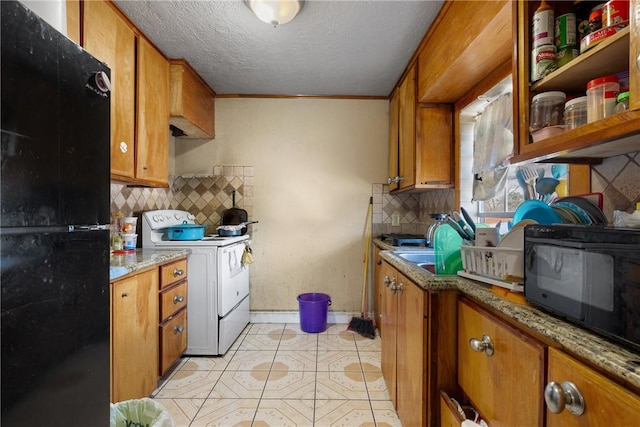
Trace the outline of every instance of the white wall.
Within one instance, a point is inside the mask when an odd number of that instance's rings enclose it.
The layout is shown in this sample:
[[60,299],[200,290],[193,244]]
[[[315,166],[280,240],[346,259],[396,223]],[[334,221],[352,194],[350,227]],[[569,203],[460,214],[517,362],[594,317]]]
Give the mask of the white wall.
[[332,296],[332,309],[338,311],[360,311],[364,245],[364,228],[372,183],[386,181],[388,150],[388,102],[383,100],[274,99],[228,99],[216,100],[216,139],[209,141],[175,140],[175,174],[211,174],[214,165],[254,166],[254,195],[250,218],[260,222],[253,226],[252,236],[254,257],[251,288],[251,310],[298,310],[297,295],[306,292],[322,292]]
[[63,34],[67,35],[66,18],[66,5],[65,0],[21,0],[21,2]]

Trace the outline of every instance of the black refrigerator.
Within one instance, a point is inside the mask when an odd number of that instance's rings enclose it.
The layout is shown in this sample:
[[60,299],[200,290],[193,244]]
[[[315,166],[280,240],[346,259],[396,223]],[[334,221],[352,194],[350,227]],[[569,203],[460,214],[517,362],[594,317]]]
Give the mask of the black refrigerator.
[[109,289],[110,115],[109,68],[60,33],[18,1],[0,1],[1,15],[1,159],[0,192],[1,420],[1,426],[109,426]]

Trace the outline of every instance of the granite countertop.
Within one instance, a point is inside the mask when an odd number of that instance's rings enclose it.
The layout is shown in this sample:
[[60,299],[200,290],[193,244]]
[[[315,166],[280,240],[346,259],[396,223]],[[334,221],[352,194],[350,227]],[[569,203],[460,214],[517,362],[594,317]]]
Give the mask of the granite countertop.
[[122,278],[128,274],[161,264],[171,260],[185,256],[191,253],[191,249],[156,250],[154,249],[137,249],[135,253],[119,254],[112,254],[110,260],[110,281]]
[[393,254],[395,250],[407,251],[425,249],[417,247],[394,247],[378,239],[373,239],[374,244],[382,249],[380,256],[425,290],[455,290],[502,314],[528,329],[543,336],[557,344],[561,348],[588,361],[602,370],[640,389],[640,354],[613,343],[600,336],[554,316],[548,314],[532,306],[517,303],[498,296],[491,291],[489,285],[457,276],[434,276],[420,267]]

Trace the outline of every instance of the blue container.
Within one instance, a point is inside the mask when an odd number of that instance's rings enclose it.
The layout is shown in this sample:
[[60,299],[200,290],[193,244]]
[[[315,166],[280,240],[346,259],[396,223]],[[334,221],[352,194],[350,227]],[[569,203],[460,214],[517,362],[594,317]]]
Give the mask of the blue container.
[[331,300],[329,295],[321,293],[306,293],[298,295],[297,299],[299,303],[300,319],[301,330],[308,333],[317,333],[325,331],[327,327],[327,320],[328,306],[331,305]]

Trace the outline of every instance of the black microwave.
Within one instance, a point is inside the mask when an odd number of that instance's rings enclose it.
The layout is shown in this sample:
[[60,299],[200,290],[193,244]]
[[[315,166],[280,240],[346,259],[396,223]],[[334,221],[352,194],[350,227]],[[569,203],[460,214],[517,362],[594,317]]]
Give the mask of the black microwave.
[[534,305],[634,349],[640,352],[640,229],[618,229],[604,226],[558,225],[526,225],[524,233],[524,271],[525,279],[524,290],[525,298]]

